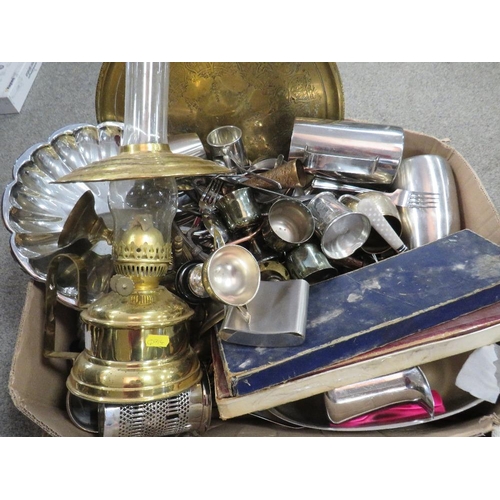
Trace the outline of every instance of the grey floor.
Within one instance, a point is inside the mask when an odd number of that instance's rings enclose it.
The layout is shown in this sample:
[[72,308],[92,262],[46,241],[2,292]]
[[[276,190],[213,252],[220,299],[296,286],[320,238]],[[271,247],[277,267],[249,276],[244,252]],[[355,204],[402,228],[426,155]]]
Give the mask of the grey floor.
[[[496,207],[500,210],[500,63],[354,63],[344,62],[338,64],[344,88],[347,118],[398,126],[450,141],[451,146],[458,150],[476,171]],[[94,100],[97,81],[101,63],[53,63],[44,63],[20,114],[0,116],[0,181],[2,192],[12,178],[12,167],[17,157],[33,144],[44,141],[55,131],[64,126],[82,122],[96,123]],[[10,254],[9,233],[3,225],[0,229],[0,267],[2,273],[0,297],[0,437],[41,436],[41,430],[15,408],[8,393],[8,377],[25,295],[25,288],[29,278]]]

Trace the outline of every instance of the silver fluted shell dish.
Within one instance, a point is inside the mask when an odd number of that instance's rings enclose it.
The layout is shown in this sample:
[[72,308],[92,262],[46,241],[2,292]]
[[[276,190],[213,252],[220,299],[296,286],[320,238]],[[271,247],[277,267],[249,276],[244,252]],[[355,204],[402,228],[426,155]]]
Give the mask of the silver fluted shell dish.
[[[36,281],[45,282],[50,261],[58,253],[76,253],[86,262],[88,290],[87,302],[91,302],[106,289],[112,272],[111,247],[104,240],[93,244],[83,239],[61,249],[58,242],[60,234],[71,211],[83,194],[90,190],[93,195],[96,213],[112,228],[112,222],[107,202],[108,182],[60,184],[54,183],[57,179],[91,163],[118,155],[122,138],[123,124],[119,122],[105,122],[96,126],[83,123],[66,126],[53,133],[46,142],[35,144],[24,152],[16,161],[13,168],[13,180],[5,187],[2,203],[2,212],[4,223],[11,234],[10,243],[12,253],[25,271]],[[58,280],[58,300],[69,307],[78,308],[78,288],[74,270],[69,264],[67,269],[60,269]]]

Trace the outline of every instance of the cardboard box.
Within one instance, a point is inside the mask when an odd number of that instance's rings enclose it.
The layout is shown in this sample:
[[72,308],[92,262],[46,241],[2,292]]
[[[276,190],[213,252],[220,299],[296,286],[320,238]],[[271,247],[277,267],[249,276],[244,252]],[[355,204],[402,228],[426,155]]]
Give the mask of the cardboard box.
[[0,114],[8,114],[19,113],[23,105],[37,75],[42,63],[38,62],[0,62]]
[[[67,361],[43,358],[44,286],[38,283],[31,283],[28,288],[10,374],[9,389],[14,404],[20,411],[52,436],[91,436],[72,425],[65,410],[66,380],[69,370]],[[461,212],[461,226],[471,230],[495,243],[500,245],[500,216],[472,168],[457,151],[433,137],[406,130],[405,157],[421,154],[436,154],[444,156],[449,162],[456,178]],[[462,420],[459,415],[433,423],[407,428],[389,430],[374,434],[389,436],[433,435],[438,436],[471,436],[489,433],[500,423],[496,414],[500,412],[500,403],[490,412],[471,416],[469,412]],[[206,436],[262,436],[315,435],[336,436],[371,435],[375,433],[331,433],[312,430],[290,430],[243,417],[223,421],[215,418]],[[77,321],[77,312],[60,305],[56,310],[58,350],[68,350]],[[500,328],[496,328],[498,338],[488,338],[492,342],[500,341]]]

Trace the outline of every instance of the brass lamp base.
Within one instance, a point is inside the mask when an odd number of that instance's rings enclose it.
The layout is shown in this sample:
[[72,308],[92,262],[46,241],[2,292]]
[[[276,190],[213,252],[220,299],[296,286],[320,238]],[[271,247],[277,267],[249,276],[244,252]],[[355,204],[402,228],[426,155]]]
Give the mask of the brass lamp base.
[[198,383],[202,375],[199,359],[189,344],[189,321],[194,313],[186,303],[160,285],[152,290],[137,290],[127,295],[112,291],[98,299],[80,314],[85,337],[85,349],[76,358],[67,381],[67,388],[74,395],[93,402],[126,404],[141,403],[174,396]]
[[87,351],[83,351],[76,359],[66,383],[67,389],[74,395],[93,402],[121,404],[143,403],[171,397],[189,389],[201,380],[202,374],[198,358],[192,350],[188,349],[179,359],[169,359],[145,361],[140,363],[103,360],[90,355]]

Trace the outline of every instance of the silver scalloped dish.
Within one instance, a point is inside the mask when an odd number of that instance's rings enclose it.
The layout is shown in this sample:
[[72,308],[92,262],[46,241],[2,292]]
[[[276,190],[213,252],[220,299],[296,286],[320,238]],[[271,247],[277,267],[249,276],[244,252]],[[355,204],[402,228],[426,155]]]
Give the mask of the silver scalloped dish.
[[[76,253],[86,262],[88,270],[88,302],[93,301],[107,286],[112,269],[111,247],[103,241],[93,245],[82,240],[66,248],[59,248],[58,239],[67,218],[76,203],[85,192],[90,190],[94,196],[96,213],[107,222],[111,222],[107,203],[108,183],[84,183],[62,184],[54,183],[58,178],[93,162],[117,155],[119,151],[124,124],[117,122],[105,122],[96,126],[84,123],[66,126],[53,133],[46,142],[35,144],[24,152],[16,161],[13,168],[13,179],[5,188],[2,203],[2,213],[5,225],[11,234],[10,243],[12,253],[26,272],[36,281],[45,282],[50,261],[58,253]],[[58,300],[69,307],[78,308],[78,293],[75,275],[76,271],[69,266],[62,270],[58,288]]]

